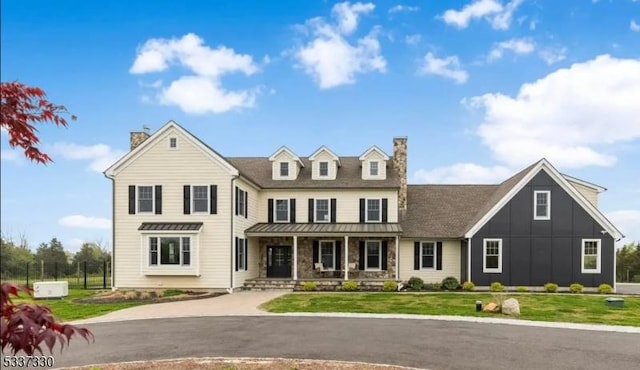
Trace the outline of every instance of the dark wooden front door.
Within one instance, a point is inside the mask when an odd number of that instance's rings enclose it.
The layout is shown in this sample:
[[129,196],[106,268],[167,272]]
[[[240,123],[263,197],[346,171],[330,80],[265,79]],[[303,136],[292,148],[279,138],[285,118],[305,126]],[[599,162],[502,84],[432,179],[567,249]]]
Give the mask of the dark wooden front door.
[[289,246],[267,246],[267,277],[274,277],[287,278],[291,277],[291,270],[292,248]]

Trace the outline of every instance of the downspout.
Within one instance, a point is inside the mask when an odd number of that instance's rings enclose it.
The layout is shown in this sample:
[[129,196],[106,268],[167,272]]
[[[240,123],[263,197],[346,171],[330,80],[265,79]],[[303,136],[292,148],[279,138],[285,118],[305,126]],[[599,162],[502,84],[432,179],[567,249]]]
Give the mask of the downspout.
[[231,230],[230,235],[230,257],[230,283],[229,288],[225,290],[229,293],[233,293],[234,283],[234,277],[235,267],[234,263],[235,253],[235,230],[234,226],[235,216],[234,210],[235,202],[235,182],[239,177],[239,175],[234,175],[231,179],[231,186],[230,193],[231,191],[230,214],[230,225]]
[[112,248],[111,257],[111,288],[113,292],[117,289],[115,285],[115,198],[115,179],[109,176],[105,173],[103,173],[105,177],[112,181],[112,229],[111,250]]

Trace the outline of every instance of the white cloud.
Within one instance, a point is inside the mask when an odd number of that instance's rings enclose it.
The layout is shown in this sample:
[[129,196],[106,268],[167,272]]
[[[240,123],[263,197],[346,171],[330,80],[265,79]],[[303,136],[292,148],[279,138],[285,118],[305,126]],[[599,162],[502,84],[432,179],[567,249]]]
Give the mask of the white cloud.
[[[247,76],[251,76],[260,70],[250,55],[236,53],[233,49],[221,46],[214,49],[204,44],[204,40],[193,33],[189,33],[180,38],[164,39],[148,39],[137,51],[137,56],[130,70],[131,74],[143,74],[167,71],[172,65],[179,65],[191,71],[193,75],[182,76],[160,90],[157,99],[160,103],[168,105],[175,105],[187,113],[199,114],[210,113],[222,113],[234,109],[254,106],[256,96],[259,92],[258,88],[236,91],[229,91],[222,86],[221,79],[224,75],[235,73],[241,73]],[[188,89],[193,87],[197,89],[198,95]],[[159,88],[162,86],[149,86]]]
[[390,13],[411,12],[416,12],[420,10],[420,7],[416,6],[412,6],[404,5],[399,4],[390,8],[388,11]]
[[630,30],[634,32],[640,32],[640,24],[636,23],[635,20],[631,20],[630,23]]
[[380,42],[378,40],[379,27],[375,27],[365,36],[352,43],[345,37],[356,30],[358,23],[358,15],[371,12],[375,6],[370,3],[365,4],[359,3],[351,4],[347,2],[337,4],[333,7],[332,14],[337,20],[336,24],[328,24],[321,18],[315,18],[308,20],[304,26],[298,27],[303,32],[312,34],[314,38],[306,44],[294,50],[293,54],[298,63],[298,66],[311,76],[321,89],[328,89],[342,85],[355,83],[357,74],[362,74],[376,71],[382,73],[386,72],[386,61],[381,52]]
[[441,18],[449,25],[462,29],[466,28],[473,19],[484,18],[491,23],[492,28],[499,30],[505,30],[509,28],[515,11],[523,1],[521,0],[513,0],[503,6],[502,3],[496,0],[475,0],[458,10],[450,9],[444,12]]
[[460,184],[493,184],[498,183],[513,175],[513,171],[507,167],[501,166],[495,166],[487,167],[478,165],[471,163],[459,163],[450,166],[437,168],[430,170],[420,169],[414,173],[412,181],[419,183],[437,183]]
[[68,240],[64,243],[65,249],[71,252],[77,252],[81,250],[83,243],[84,245],[84,240],[79,238],[73,238]]
[[19,162],[21,159],[21,152],[15,149],[4,149],[0,150],[0,160],[10,162]]
[[640,242],[640,210],[619,210],[606,213],[606,217],[626,236],[620,243],[625,244],[633,242]]
[[640,135],[640,59],[616,59],[606,54],[586,62],[573,64],[570,68],[560,69],[534,82],[523,84],[515,98],[499,93],[490,93],[463,101],[474,107],[482,109],[484,113],[483,123],[477,128],[477,133],[499,161],[511,167],[523,167],[545,156],[558,167],[575,168],[592,165],[609,166],[616,162],[614,152],[617,144],[637,140]]
[[65,159],[72,160],[89,160],[90,162],[88,169],[98,172],[102,172],[126,153],[126,151],[112,148],[110,146],[103,144],[98,144],[86,146],[72,143],[59,142],[52,145],[51,152],[57,154]]
[[566,59],[566,55],[567,49],[564,47],[560,48],[548,48],[541,50],[537,55],[549,65],[551,65]]
[[535,44],[529,39],[523,38],[517,39],[515,38],[495,44],[489,54],[487,59],[490,61],[494,61],[502,58],[505,51],[510,51],[518,55],[524,55],[532,53],[535,49]]
[[429,52],[424,56],[424,62],[419,69],[418,73],[422,75],[431,74],[447,78],[454,80],[458,84],[464,84],[468,79],[468,74],[461,66],[457,56],[449,56],[441,59],[436,57],[433,53]]
[[421,40],[421,35],[419,34],[411,34],[413,35],[409,35],[405,36],[405,43],[409,45],[417,45]]
[[57,222],[62,226],[76,228],[101,229],[107,229],[111,228],[111,220],[104,218],[80,215],[71,215],[60,218]]

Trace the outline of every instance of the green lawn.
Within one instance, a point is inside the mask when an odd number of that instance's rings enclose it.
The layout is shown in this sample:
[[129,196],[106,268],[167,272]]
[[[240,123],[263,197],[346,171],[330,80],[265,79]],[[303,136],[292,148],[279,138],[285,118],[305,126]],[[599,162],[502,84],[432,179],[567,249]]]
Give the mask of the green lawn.
[[34,302],[40,305],[45,305],[50,307],[54,315],[62,321],[67,321],[83,319],[102,315],[114,311],[143,304],[145,303],[138,301],[114,303],[76,303],[72,300],[79,298],[89,298],[100,291],[95,290],[69,289],[69,295],[62,299],[34,299],[21,295],[21,298],[12,297],[14,303],[30,302]]
[[[495,300],[492,293],[356,293],[338,292],[340,293],[294,293],[283,296],[266,303],[263,308],[274,313],[295,312],[341,312],[364,313],[383,313],[496,317],[508,317],[498,314],[475,312],[475,300],[481,300],[484,305]],[[606,306],[603,295],[535,294],[508,293],[506,297],[515,297],[520,303],[521,319],[541,321],[551,321],[640,326],[640,297],[625,297],[624,308],[613,308]]]

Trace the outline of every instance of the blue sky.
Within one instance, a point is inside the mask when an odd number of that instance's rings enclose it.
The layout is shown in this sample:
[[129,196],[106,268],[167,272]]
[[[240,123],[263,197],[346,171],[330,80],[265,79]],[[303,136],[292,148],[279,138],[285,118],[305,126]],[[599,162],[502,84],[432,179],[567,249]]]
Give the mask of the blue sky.
[[408,136],[410,183],[495,183],[544,156],[561,171],[608,188],[600,197],[600,208],[628,237],[623,241],[640,240],[640,0],[561,1],[507,0],[337,2],[325,1],[153,1],[57,1],[6,0],[2,2],[1,43],[1,81],[17,81],[44,88],[52,102],[65,105],[79,118],[67,128],[40,126],[41,146],[56,162],[45,167],[27,162],[20,153],[8,148],[6,133],[2,133],[1,190],[1,226],[4,236],[26,235],[32,246],[58,236],[69,250],[76,250],[82,241],[110,242],[110,182],[100,172],[128,150],[129,132],[148,124],[153,132],[170,119],[176,121],[226,156],[268,156],[283,144],[305,157],[324,144],[340,155],[358,155],[374,143],[391,154],[393,136]]

